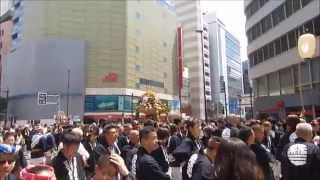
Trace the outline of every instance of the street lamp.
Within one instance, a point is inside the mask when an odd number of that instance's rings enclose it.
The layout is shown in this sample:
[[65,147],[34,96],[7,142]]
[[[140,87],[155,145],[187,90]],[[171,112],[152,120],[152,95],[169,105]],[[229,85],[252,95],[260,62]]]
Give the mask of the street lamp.
[[208,119],[207,118],[207,112],[206,97],[205,82],[205,65],[204,58],[203,43],[203,30],[197,30],[194,32],[199,33],[200,33],[201,37],[201,43],[202,61],[203,77],[203,82],[204,98],[204,103],[205,117],[205,121],[206,123]]
[[[302,35],[301,35],[298,40],[298,50],[300,57],[304,60],[310,59],[313,58],[316,52],[316,38],[313,34],[307,33]],[[301,67],[301,63],[298,64],[299,78],[299,85],[300,101],[302,109],[302,112],[305,112],[304,101],[302,89],[302,76]]]

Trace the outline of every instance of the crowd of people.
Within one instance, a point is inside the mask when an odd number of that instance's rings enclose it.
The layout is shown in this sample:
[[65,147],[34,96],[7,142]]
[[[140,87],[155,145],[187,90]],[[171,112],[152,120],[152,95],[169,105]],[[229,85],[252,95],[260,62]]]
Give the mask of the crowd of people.
[[13,180],[17,179],[34,180],[49,180],[53,179],[62,180],[281,180],[320,180],[320,119],[307,122],[295,115],[289,115],[285,121],[257,120],[242,120],[238,117],[234,116],[207,122],[192,119],[184,120],[178,118],[166,123],[149,120],[133,120],[126,123],[114,123],[79,125],[65,125],[57,124],[50,126],[38,124],[32,124],[21,127],[5,129],[0,129],[0,180]]

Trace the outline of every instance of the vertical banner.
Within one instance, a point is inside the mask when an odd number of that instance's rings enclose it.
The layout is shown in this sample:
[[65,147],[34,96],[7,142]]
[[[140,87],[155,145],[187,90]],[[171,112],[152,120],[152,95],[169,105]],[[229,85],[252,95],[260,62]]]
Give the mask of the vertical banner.
[[177,30],[177,52],[178,68],[178,76],[179,92],[179,96],[181,99],[181,93],[183,86],[183,69],[184,71],[183,63],[183,34],[182,27],[179,27]]

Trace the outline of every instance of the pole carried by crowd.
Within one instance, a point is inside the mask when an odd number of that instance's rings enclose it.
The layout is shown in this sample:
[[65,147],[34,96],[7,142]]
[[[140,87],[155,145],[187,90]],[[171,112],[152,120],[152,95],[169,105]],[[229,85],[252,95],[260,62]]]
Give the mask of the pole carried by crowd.
[[200,121],[196,119],[176,119],[167,123],[155,121],[151,119],[145,120],[132,120],[125,124],[121,123],[117,124],[113,123],[80,125],[69,125],[55,124],[51,126],[36,124],[28,125],[21,127],[0,130],[1,137],[0,152],[0,180],[13,180],[18,179],[29,180],[50,180],[54,179],[61,180],[302,180],[320,180],[320,119],[307,123],[296,115],[289,115],[286,120],[249,120],[245,121],[235,116],[230,116],[224,119],[219,119],[207,122]]

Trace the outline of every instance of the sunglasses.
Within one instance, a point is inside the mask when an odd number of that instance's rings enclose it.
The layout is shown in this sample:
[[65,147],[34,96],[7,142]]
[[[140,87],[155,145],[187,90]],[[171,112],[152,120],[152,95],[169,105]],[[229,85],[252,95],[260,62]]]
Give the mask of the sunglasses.
[[0,160],[0,164],[2,165],[6,163],[11,164],[15,162],[15,160]]

